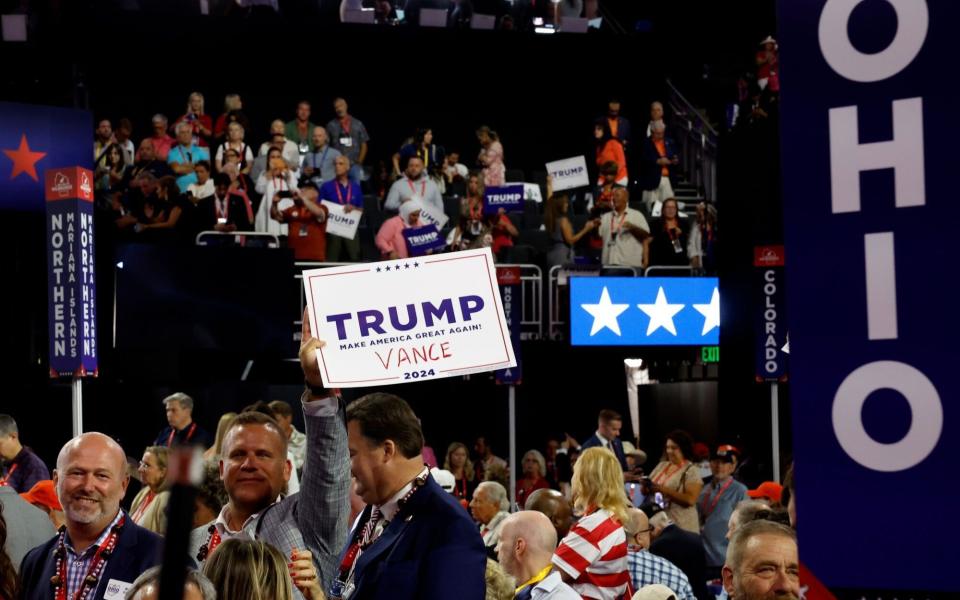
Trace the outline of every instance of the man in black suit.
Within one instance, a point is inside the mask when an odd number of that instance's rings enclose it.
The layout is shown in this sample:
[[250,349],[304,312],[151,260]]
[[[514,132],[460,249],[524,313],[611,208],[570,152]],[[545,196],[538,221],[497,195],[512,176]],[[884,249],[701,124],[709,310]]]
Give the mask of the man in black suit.
[[598,428],[595,434],[589,438],[582,444],[581,449],[586,450],[587,448],[600,446],[609,449],[614,452],[624,471],[628,469],[625,455],[621,441],[619,437],[622,426],[622,418],[620,414],[615,411],[608,409],[604,409],[600,411],[598,419]]
[[223,232],[250,231],[254,229],[248,214],[246,204],[241,196],[230,191],[231,179],[226,173],[221,173],[214,176],[215,194],[201,199],[197,199],[197,220],[201,230],[206,231],[213,230]]
[[[386,599],[395,600],[433,599],[484,600],[486,555],[481,537],[469,515],[456,500],[436,483],[422,458],[423,436],[417,416],[403,399],[389,393],[371,393],[351,403],[346,410],[347,440],[356,493],[367,505],[349,536],[334,583],[330,587],[328,598],[350,600]],[[312,396],[323,397],[331,392],[323,389],[315,351],[324,343],[312,337],[306,313],[299,359]]]
[[700,536],[685,530],[674,524],[659,505],[650,503],[641,507],[649,519],[650,526],[652,527],[651,536],[653,540],[649,548],[650,552],[671,562],[686,574],[695,595],[700,600],[712,600],[713,596],[707,591],[706,556]]
[[21,564],[22,600],[52,600],[65,591],[68,598],[85,597],[96,600],[122,597],[124,592],[141,573],[159,562],[162,537],[136,525],[119,506],[129,482],[125,454],[117,443],[103,433],[90,432],[72,439],[61,450],[53,477],[59,499],[64,508],[66,525],[57,536],[29,552]]

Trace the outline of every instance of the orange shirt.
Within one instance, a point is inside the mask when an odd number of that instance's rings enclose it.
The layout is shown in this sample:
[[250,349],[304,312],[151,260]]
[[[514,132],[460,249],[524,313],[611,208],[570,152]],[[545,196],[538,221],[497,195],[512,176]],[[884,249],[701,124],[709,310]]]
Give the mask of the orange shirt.
[[314,215],[304,206],[294,206],[285,209],[281,212],[284,222],[289,223],[288,239],[288,246],[293,249],[296,260],[324,261],[326,257],[326,223],[319,223]]
[[[659,141],[654,141],[655,146],[659,154],[663,158],[667,158],[665,143],[663,139]],[[667,177],[669,176],[669,171],[668,167],[664,165],[661,172],[662,176]]]
[[608,122],[611,133],[613,137],[617,138],[618,128],[618,119],[612,119],[608,118]]
[[[615,162],[618,167],[616,179],[619,181],[628,177],[625,154],[622,143],[615,139],[610,139],[597,154],[597,166],[600,167],[605,163],[609,161]],[[602,183],[602,176],[600,180]]]

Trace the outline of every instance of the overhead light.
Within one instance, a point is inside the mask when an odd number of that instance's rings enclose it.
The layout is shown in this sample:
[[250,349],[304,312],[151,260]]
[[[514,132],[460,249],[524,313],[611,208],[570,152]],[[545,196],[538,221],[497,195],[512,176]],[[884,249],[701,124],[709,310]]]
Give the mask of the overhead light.
[[118,269],[122,269],[124,268],[124,264],[123,261],[121,261],[117,263],[116,266]]

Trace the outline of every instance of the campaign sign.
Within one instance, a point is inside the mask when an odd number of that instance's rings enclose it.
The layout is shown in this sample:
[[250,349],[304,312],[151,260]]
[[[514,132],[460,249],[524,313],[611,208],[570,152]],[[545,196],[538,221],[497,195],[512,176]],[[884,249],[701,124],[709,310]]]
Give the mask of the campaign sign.
[[497,285],[496,271],[490,250],[486,248],[428,257],[368,263],[305,271],[303,277],[313,335],[327,343],[318,353],[318,361],[324,385],[331,388],[363,387],[463,375],[513,367],[516,363]]
[[553,191],[557,192],[577,188],[589,186],[590,184],[585,156],[579,156],[577,157],[546,163],[546,170],[552,177],[552,185]]
[[522,211],[524,208],[524,187],[521,183],[520,185],[497,187],[487,187],[484,191],[484,203],[483,205],[485,214],[496,214],[501,208],[508,212],[513,211]]
[[446,243],[445,239],[439,233],[435,225],[432,224],[416,228],[409,228],[402,231],[405,238],[409,254],[412,256],[422,256],[431,250],[444,247]]
[[345,212],[345,207],[341,204],[325,200],[321,202],[328,209],[326,224],[326,230],[329,234],[351,240],[355,238],[362,215],[362,211],[354,207],[350,213]]
[[0,210],[45,211],[45,184],[43,172],[56,165],[75,165],[90,168],[93,164],[93,150],[90,132],[94,129],[91,113],[86,111],[45,106],[0,102]]
[[[843,597],[898,597],[928,598],[928,594],[903,592],[957,592],[956,541],[960,535],[956,496],[949,485],[941,491],[936,482],[952,480],[960,450],[957,383],[960,329],[957,313],[956,240],[952,232],[960,221],[960,206],[956,192],[959,88],[946,74],[950,56],[956,56],[960,3],[950,0],[893,0],[886,2],[780,0],[778,7],[781,77],[781,136],[785,239],[788,252],[791,402],[801,561],[825,584]],[[893,507],[911,507],[892,544],[888,527]],[[844,499],[856,499],[855,510],[843,510]]]
[[441,210],[439,210],[432,205],[421,201],[422,208],[421,211],[420,220],[426,223],[431,224],[436,226],[437,230],[441,230],[449,220],[449,217]]
[[755,329],[756,345],[756,381],[772,381],[785,380],[787,375],[787,362],[788,354],[782,350],[787,342],[787,326],[786,322],[784,274],[784,246],[756,246],[754,253],[754,284],[756,303]]
[[45,173],[46,219],[49,305],[48,310],[50,341],[50,377],[97,375],[97,344],[93,201],[93,175],[90,170],[75,168],[50,169]]
[[717,278],[667,278],[571,277],[570,282],[571,345],[612,346],[653,345],[715,345],[719,343],[720,305]]
[[497,267],[497,279],[508,326],[512,345],[517,363],[515,367],[495,371],[495,380],[497,384],[519,385],[522,381],[521,336],[522,307],[521,268],[517,266]]

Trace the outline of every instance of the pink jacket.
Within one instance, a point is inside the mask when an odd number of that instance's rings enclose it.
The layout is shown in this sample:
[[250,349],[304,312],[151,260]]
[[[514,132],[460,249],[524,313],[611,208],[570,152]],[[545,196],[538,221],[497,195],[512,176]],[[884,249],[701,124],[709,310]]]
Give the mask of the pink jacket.
[[[375,239],[376,244],[386,259],[391,252],[396,252],[399,258],[408,258],[409,256],[406,241],[402,232],[406,227],[401,216],[397,215],[385,221],[378,232]],[[419,227],[423,224],[418,220],[416,224],[409,227]]]

